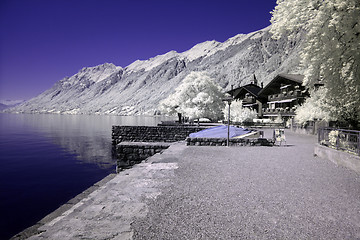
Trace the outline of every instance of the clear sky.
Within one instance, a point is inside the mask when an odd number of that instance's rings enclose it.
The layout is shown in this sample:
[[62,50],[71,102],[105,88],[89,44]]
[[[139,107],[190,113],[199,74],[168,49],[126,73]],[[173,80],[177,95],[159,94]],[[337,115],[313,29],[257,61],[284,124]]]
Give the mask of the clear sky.
[[270,25],[271,13],[276,4],[276,0],[124,0],[0,0],[0,100],[29,99],[52,87],[56,82],[67,76],[71,76],[78,72],[81,68],[94,66],[108,62],[120,66],[125,67],[137,59],[144,60],[172,50],[179,52],[186,51],[198,43],[209,40],[214,40],[222,42],[240,33],[247,33],[259,30]]

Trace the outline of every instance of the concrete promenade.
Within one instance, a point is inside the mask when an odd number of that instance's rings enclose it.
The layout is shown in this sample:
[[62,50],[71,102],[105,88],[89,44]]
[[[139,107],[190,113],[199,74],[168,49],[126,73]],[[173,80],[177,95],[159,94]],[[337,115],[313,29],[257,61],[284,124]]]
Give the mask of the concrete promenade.
[[[313,156],[315,137],[295,134],[286,130],[287,147],[188,147],[181,143],[176,143],[162,154],[153,156],[147,161],[121,173],[64,213],[40,228],[41,233],[29,239],[209,239],[360,239],[360,175],[343,167],[339,167],[330,161]],[[271,137],[271,131],[265,131],[265,137]]]

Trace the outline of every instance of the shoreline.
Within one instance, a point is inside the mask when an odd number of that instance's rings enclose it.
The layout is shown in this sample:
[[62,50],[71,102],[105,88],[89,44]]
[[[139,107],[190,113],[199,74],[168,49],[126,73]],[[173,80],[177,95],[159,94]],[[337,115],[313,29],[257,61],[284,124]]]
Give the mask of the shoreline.
[[103,186],[108,182],[112,180],[117,174],[115,173],[111,173],[105,177],[88,188],[71,199],[44,217],[36,223],[33,225],[23,230],[10,238],[10,240],[19,240],[26,239],[42,232],[39,228],[50,222],[64,213],[73,207],[92,193],[98,189]]
[[149,200],[154,200],[162,193],[164,186],[169,185],[174,174],[174,170],[178,168],[177,162],[181,152],[186,148],[185,142],[177,142],[161,153],[156,154],[124,171],[114,174],[109,175],[69,201],[42,219],[37,223],[12,237],[11,239],[27,239],[31,240],[46,239],[83,239],[84,235],[89,239],[132,239],[133,233],[131,225],[136,219],[145,217],[149,209]]
[[356,238],[360,236],[359,228],[360,210],[358,203],[360,181],[358,173],[337,165],[325,159],[314,156],[314,145],[316,137],[287,132],[288,145],[271,147],[258,146],[256,151],[250,146],[236,147],[186,146],[184,141],[173,144],[161,154],[156,154],[127,170],[100,182],[98,188],[91,192],[68,210],[44,223],[30,236],[28,240],[39,239],[152,239],[180,239],[217,238],[232,239],[236,238],[281,239],[302,238],[333,239]]

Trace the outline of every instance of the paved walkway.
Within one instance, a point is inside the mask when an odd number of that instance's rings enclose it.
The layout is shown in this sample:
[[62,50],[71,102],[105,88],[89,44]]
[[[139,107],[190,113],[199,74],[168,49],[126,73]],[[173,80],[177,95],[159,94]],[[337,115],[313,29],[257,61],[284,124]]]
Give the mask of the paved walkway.
[[[124,171],[59,217],[41,227],[42,233],[29,239],[216,239],[360,239],[360,175],[323,159],[312,156],[315,139],[313,136],[299,135],[286,131],[288,147],[186,147],[183,143],[173,145],[164,153],[150,158],[148,162],[140,164],[129,170]],[[265,137],[270,137],[271,132],[265,131]]]

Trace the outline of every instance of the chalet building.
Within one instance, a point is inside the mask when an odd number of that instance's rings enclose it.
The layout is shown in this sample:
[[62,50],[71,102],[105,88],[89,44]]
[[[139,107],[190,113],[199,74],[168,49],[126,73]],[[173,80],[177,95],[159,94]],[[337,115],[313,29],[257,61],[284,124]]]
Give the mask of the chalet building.
[[304,76],[291,74],[279,74],[268,84],[264,87],[265,88],[258,86],[255,76],[253,82],[244,86],[232,90],[228,92],[231,95],[236,99],[242,100],[243,106],[258,110],[258,118],[271,118],[273,119],[279,116],[286,118],[293,117],[295,114],[295,108],[304,102],[305,97],[308,97],[308,91],[302,84]]
[[247,107],[253,109],[255,109],[258,113],[258,117],[262,117],[262,113],[263,103],[266,99],[261,96],[259,96],[259,92],[263,89],[262,86],[258,86],[258,82],[254,74],[254,78],[252,82],[249,84],[231,90],[226,93],[228,93],[235,99],[243,100],[242,101],[243,107]]
[[295,115],[295,111],[298,105],[302,104],[309,95],[307,90],[302,84],[304,76],[303,75],[285,74],[279,74],[264,88],[259,92],[259,95],[267,99],[263,106],[262,113],[263,117],[272,118],[279,116],[286,118],[292,117]]

